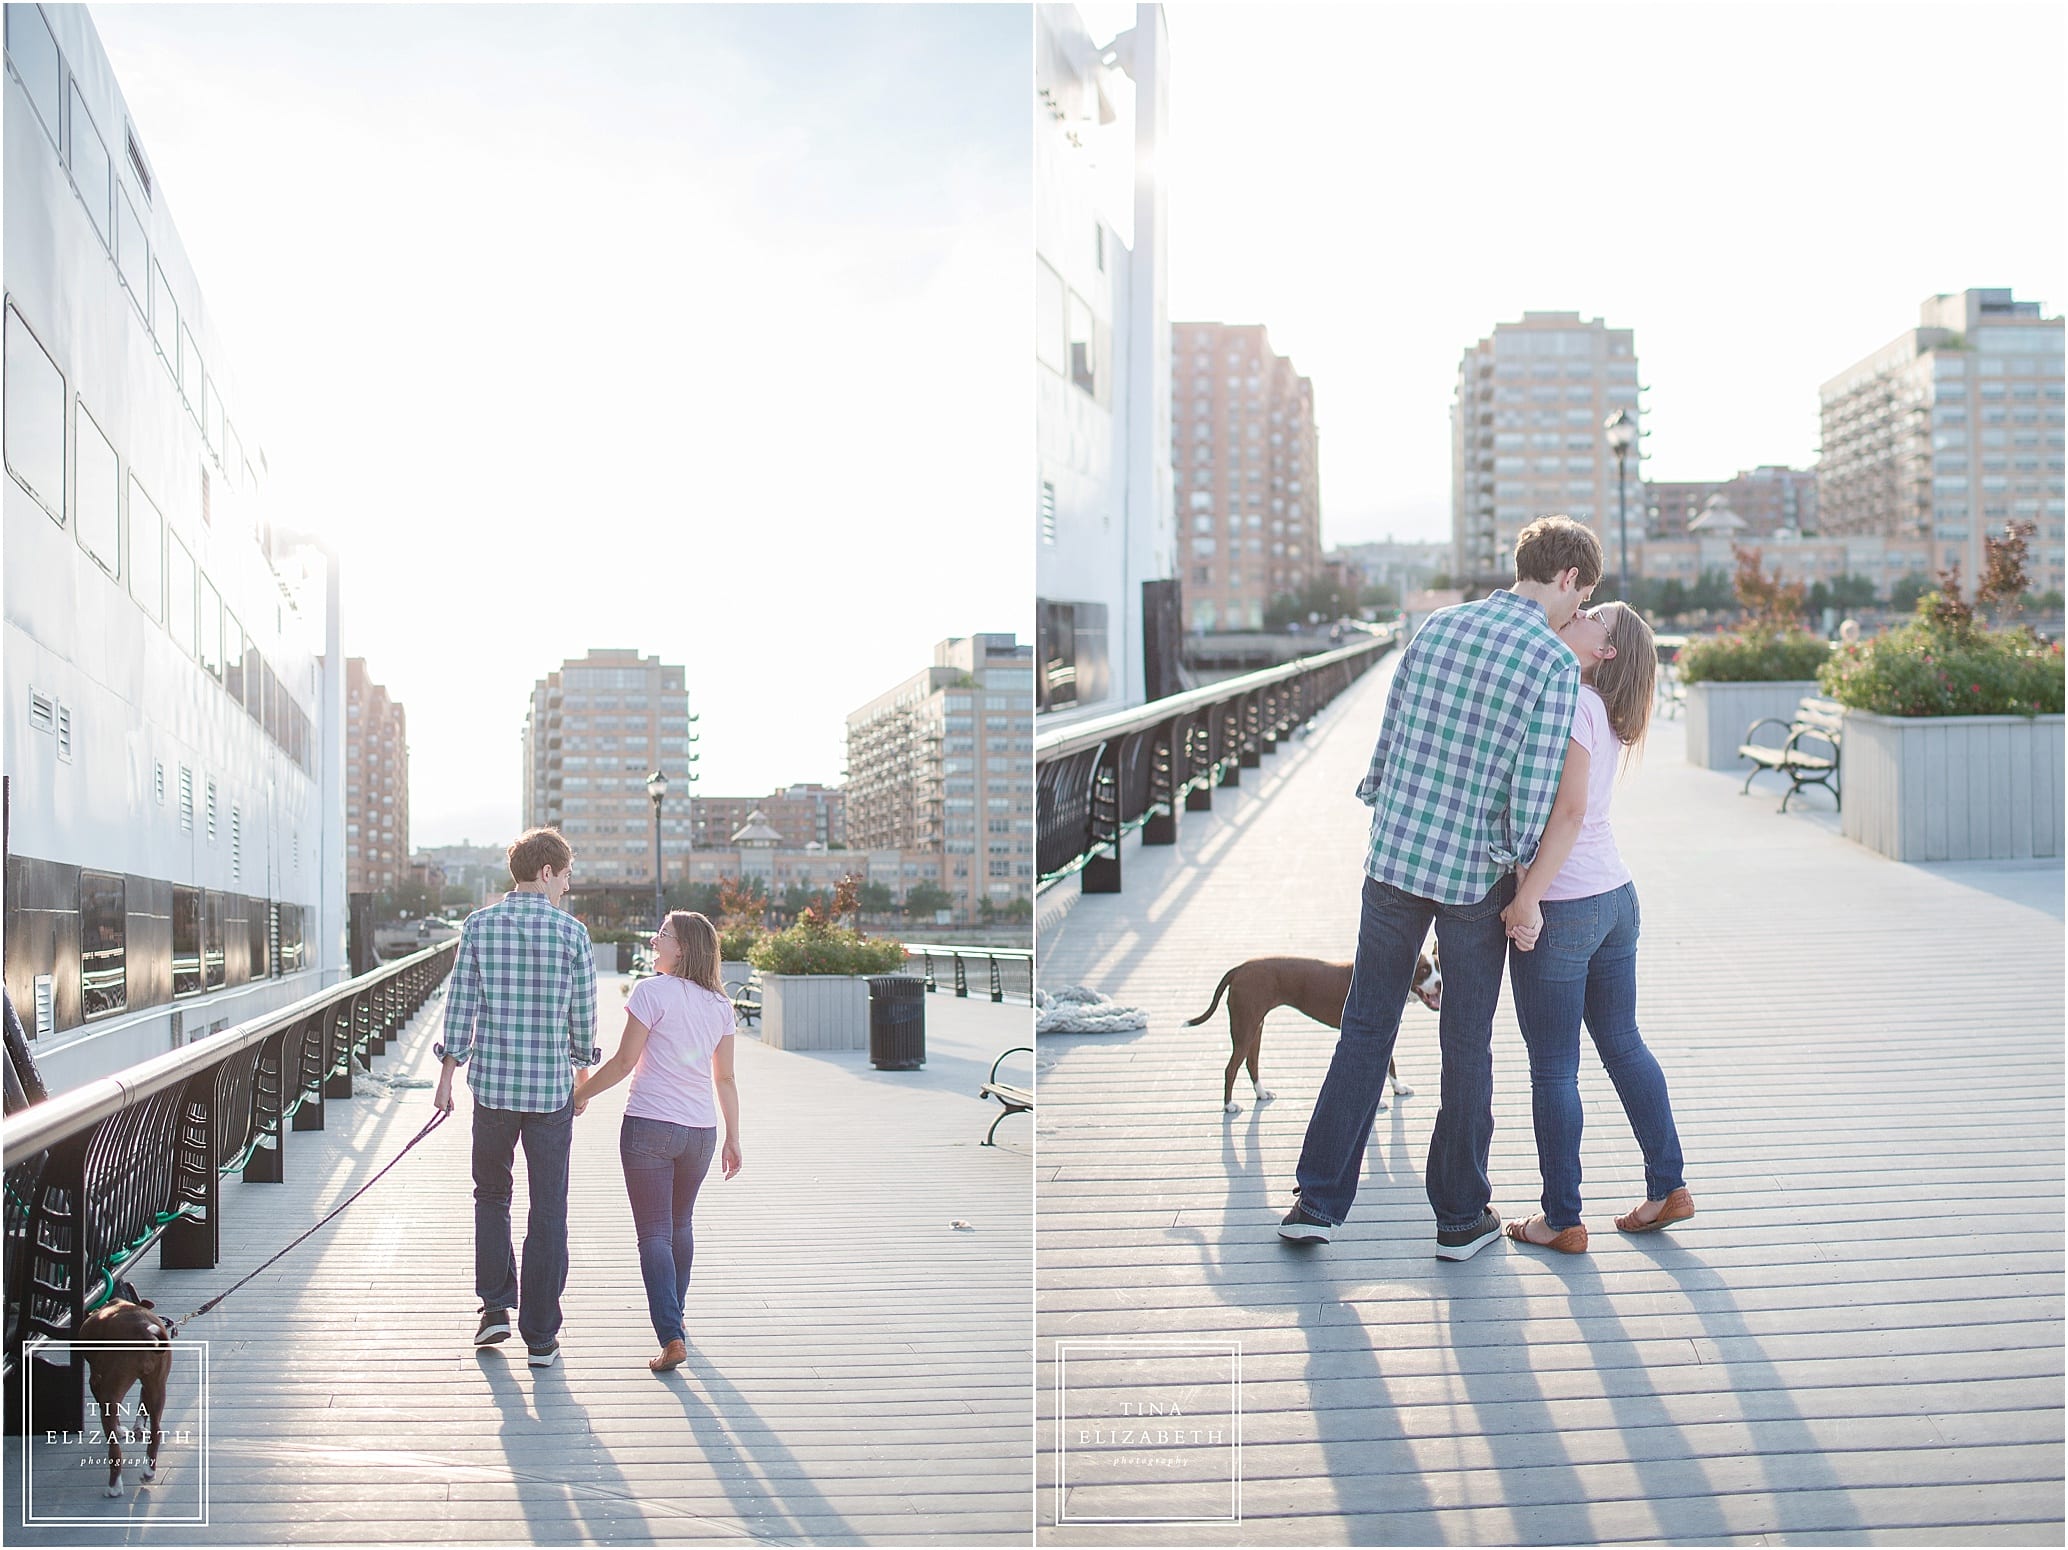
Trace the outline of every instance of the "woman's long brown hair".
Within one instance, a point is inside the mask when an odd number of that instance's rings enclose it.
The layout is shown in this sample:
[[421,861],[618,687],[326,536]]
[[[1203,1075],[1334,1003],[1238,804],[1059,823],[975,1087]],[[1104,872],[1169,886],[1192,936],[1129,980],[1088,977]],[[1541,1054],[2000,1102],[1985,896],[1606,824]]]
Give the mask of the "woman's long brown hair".
[[1642,615],[1621,600],[1602,604],[1598,612],[1617,654],[1596,664],[1591,684],[1603,699],[1613,733],[1626,750],[1626,763],[1635,759],[1642,748],[1653,709],[1657,670],[1657,650],[1652,629]]
[[677,910],[667,914],[666,923],[677,944],[678,960],[674,974],[721,995],[725,994],[721,977],[719,936],[713,923],[701,913]]

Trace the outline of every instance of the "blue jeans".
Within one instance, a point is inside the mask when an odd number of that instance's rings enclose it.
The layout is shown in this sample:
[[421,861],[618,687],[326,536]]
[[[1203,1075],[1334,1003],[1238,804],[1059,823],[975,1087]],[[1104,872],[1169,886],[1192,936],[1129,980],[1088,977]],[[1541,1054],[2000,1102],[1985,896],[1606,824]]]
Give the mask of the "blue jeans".
[[1366,877],[1356,957],[1338,1041],[1306,1134],[1296,1176],[1302,1208],[1331,1224],[1345,1221],[1357,1190],[1367,1145],[1418,955],[1433,919],[1444,977],[1440,1022],[1441,1097],[1427,1160],[1426,1188],[1439,1230],[1468,1227],[1478,1220],[1491,1198],[1487,1161],[1493,1127],[1491,1029],[1499,999],[1507,938],[1499,913],[1514,896],[1514,878],[1505,876],[1483,899],[1467,905],[1441,904]]
[[1511,954],[1517,1018],[1529,1052],[1534,1127],[1543,1186],[1541,1206],[1548,1225],[1558,1230],[1580,1222],[1582,1105],[1578,1089],[1579,1035],[1583,1018],[1645,1158],[1647,1197],[1659,1201],[1684,1184],[1682,1155],[1662,1070],[1640,1036],[1636,1016],[1636,960],[1641,916],[1633,883],[1583,899],[1543,902],[1544,925],[1534,951]]
[[692,1127],[651,1118],[626,1115],[621,1129],[620,1150],[652,1325],[661,1344],[685,1338],[683,1307],[690,1280],[694,1248],[692,1218],[696,1198],[716,1150],[716,1127]]
[[[484,1308],[518,1308],[518,1332],[529,1347],[551,1344],[562,1323],[560,1300],[568,1275],[567,1206],[573,1107],[571,1100],[553,1112],[527,1112],[473,1105],[472,1169],[475,1188],[475,1290]],[[511,1240],[512,1162],[521,1138],[527,1169],[529,1211],[520,1278]]]

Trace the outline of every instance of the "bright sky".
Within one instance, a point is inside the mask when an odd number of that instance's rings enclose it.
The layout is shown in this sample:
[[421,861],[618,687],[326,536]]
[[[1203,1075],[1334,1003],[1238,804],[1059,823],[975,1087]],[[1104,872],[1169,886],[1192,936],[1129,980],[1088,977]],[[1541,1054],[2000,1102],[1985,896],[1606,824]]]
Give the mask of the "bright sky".
[[687,665],[692,710],[701,713],[701,793],[752,796],[791,782],[840,780],[846,714],[931,662],[938,639],[996,629],[1031,637],[1029,171],[1030,19],[1024,6],[456,7],[96,6],[92,12],[248,402],[237,417],[268,450],[276,522],[319,529],[342,556],[342,642],[408,709],[413,844],[504,841],[519,825],[521,724],[534,680],[593,646],[625,646]]
[[[1172,62],[1168,173],[1171,318],[1266,323],[1273,346],[1315,381],[1325,542],[1449,537],[1449,406],[1463,349],[1526,310],[1573,310],[1634,330],[1645,395],[1647,478],[1721,479],[1758,464],[1814,465],[1819,385],[1914,325],[1925,295],[2000,285],[2058,315],[2068,299],[2064,212],[2063,9],[2057,5],[1547,4],[1199,5],[1167,6]],[[1133,24],[1132,5],[1079,7],[1097,40]]]

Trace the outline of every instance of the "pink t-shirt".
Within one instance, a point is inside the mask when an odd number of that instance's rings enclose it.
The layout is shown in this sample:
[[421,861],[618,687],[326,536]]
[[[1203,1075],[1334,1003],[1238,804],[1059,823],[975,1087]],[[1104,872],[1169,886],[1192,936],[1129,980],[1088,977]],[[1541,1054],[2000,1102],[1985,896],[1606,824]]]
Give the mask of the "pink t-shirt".
[[712,1072],[712,1055],[720,1040],[734,1033],[734,1010],[728,998],[674,975],[657,974],[638,983],[627,1002],[627,1010],[650,1030],[632,1079],[625,1114],[693,1127],[715,1127],[719,1122]]
[[1633,880],[1616,847],[1608,815],[1622,749],[1612,730],[1604,703],[1596,689],[1582,684],[1570,739],[1584,746],[1590,759],[1586,817],[1571,854],[1543,896],[1547,901],[1587,898],[1612,891]]

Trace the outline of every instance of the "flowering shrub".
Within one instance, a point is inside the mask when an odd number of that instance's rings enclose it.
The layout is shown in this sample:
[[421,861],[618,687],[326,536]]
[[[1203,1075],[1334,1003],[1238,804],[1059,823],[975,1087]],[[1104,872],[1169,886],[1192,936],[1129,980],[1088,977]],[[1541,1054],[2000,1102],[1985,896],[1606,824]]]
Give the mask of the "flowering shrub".
[[1695,638],[1682,648],[1675,663],[1682,682],[1766,682],[1814,679],[1831,652],[1827,642],[1802,630],[1776,632],[1756,629],[1752,632]]
[[1852,708],[1898,717],[2060,714],[2064,707],[2064,660],[2061,645],[2041,643],[2028,629],[1989,630],[1978,627],[1971,613],[1936,591],[1920,600],[1912,622],[1872,640],[1839,647],[1819,673],[1819,683],[1829,696]]
[[853,929],[840,926],[816,909],[806,909],[795,924],[783,931],[762,936],[747,952],[748,960],[765,973],[786,974],[868,975],[892,973],[903,965],[906,955],[902,943],[868,937]]

